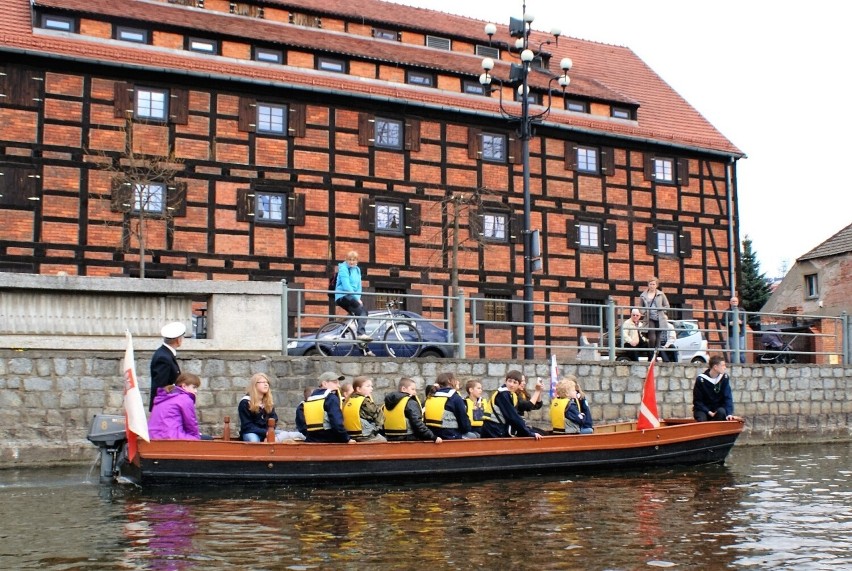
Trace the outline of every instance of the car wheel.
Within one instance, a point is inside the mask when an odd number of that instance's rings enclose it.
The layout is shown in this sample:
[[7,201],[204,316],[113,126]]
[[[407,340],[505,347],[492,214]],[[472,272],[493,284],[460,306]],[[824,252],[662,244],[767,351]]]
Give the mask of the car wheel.
[[632,362],[631,358],[625,355],[621,355],[616,357],[616,362]]
[[318,356],[322,354],[314,347],[314,348],[307,349],[304,353],[304,356]]
[[701,357],[694,357],[690,362],[694,364],[706,364],[707,362]]
[[432,349],[427,349],[422,351],[418,356],[420,358],[441,358],[444,356],[436,350]]

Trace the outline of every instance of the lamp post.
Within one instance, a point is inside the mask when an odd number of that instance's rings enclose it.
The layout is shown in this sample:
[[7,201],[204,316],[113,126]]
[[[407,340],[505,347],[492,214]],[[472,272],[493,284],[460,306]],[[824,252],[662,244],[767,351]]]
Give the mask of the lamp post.
[[[552,101],[551,84],[557,80],[563,91],[569,85],[570,79],[567,74],[573,64],[570,58],[563,58],[560,63],[562,74],[550,77],[547,88],[548,101],[542,112],[530,113],[529,86],[529,76],[532,63],[536,56],[530,44],[531,23],[534,19],[533,15],[526,12],[526,3],[523,1],[523,16],[521,20],[510,18],[509,30],[510,36],[516,38],[514,48],[519,54],[520,64],[511,63],[506,83],[512,85],[519,84],[518,89],[520,100],[520,116],[506,109],[500,88],[500,110],[502,117],[519,124],[517,132],[522,148],[523,196],[523,209],[524,280],[524,359],[534,359],[534,342],[533,271],[541,269],[538,248],[538,232],[531,229],[530,162],[529,142],[533,135],[533,122],[543,120],[550,112]],[[490,58],[485,58],[482,63],[483,73],[480,77],[480,83],[485,86],[490,86],[494,78],[503,86],[504,81],[491,75],[496,63]],[[555,27],[551,32],[555,39],[541,42],[538,47],[539,54],[542,46],[558,40],[562,32]],[[497,31],[495,24],[486,24],[485,33],[491,38]]]

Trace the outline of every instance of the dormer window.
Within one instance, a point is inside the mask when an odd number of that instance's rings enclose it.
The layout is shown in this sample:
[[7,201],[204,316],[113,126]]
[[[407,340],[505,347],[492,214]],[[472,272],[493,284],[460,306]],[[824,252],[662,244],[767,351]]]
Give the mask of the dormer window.
[[346,73],[346,61],[324,57],[320,57],[317,61],[317,66],[319,70],[328,71],[338,73]]
[[398,32],[386,29],[373,28],[372,32],[374,38],[386,40],[391,41],[400,41]]
[[584,113],[588,113],[588,107],[587,103],[579,100],[566,99],[565,104],[565,108],[570,111]]
[[125,27],[124,25],[116,27],[115,35],[116,39],[123,41],[146,44],[148,43],[148,31],[144,29]]
[[415,85],[425,86],[430,87],[434,86],[434,79],[433,75],[428,73],[415,71],[407,71],[407,83]]
[[41,17],[41,27],[47,29],[68,32],[74,32],[76,28],[76,20],[70,17],[46,14]]
[[283,63],[283,53],[281,50],[259,47],[254,47],[254,59],[259,62],[279,64]]
[[625,119],[629,120],[632,119],[632,115],[631,110],[627,108],[617,107],[613,107],[611,111],[611,116],[614,118]]
[[214,40],[190,37],[187,41],[187,49],[191,51],[215,55],[218,53],[218,43]]

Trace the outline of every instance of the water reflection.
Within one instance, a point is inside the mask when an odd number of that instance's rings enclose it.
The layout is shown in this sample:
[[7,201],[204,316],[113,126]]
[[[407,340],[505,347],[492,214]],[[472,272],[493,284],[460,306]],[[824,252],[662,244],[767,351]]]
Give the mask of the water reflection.
[[75,475],[75,471],[0,471],[0,521],[16,523],[0,530],[0,568],[181,570],[232,567],[243,569],[491,569],[635,569],[650,566],[662,567],[835,569],[852,567],[852,489],[850,485],[850,444],[783,447],[734,447],[728,466],[604,475],[576,475],[413,486],[328,488],[274,488],[243,485],[202,489],[147,490],[102,488]]

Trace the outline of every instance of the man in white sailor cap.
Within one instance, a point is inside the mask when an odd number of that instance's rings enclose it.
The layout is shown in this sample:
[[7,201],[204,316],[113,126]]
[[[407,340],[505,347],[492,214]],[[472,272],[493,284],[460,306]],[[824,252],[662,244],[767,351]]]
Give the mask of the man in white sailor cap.
[[149,406],[149,412],[152,408],[157,389],[174,383],[181,371],[176,357],[178,349],[181,345],[183,337],[186,332],[186,326],[180,322],[171,322],[164,326],[161,331],[163,343],[153,354],[150,366],[151,378],[151,386]]

